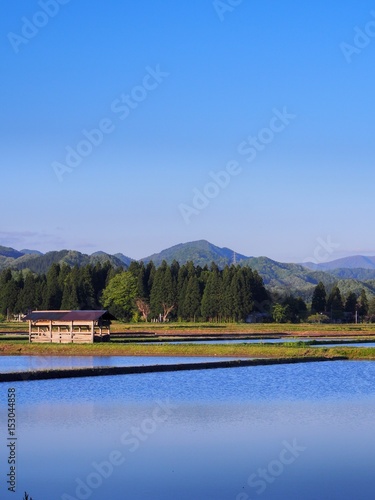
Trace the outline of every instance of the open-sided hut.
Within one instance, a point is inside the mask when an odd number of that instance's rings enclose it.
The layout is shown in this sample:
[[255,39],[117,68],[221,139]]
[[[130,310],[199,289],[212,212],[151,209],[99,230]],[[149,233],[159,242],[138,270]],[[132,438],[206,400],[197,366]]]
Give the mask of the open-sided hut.
[[29,342],[36,342],[76,343],[92,343],[96,341],[110,340],[110,325],[112,316],[105,310],[83,310],[47,311],[34,311],[28,314],[24,320],[29,322]]

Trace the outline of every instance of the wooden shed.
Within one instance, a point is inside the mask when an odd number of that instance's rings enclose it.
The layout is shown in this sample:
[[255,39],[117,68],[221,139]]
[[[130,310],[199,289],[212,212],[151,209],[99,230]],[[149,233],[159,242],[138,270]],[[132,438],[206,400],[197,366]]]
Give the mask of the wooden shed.
[[45,311],[34,311],[28,314],[24,320],[29,322],[29,342],[41,342],[72,343],[92,343],[95,341],[106,341],[110,339],[110,324],[113,317],[105,310],[75,310],[57,311],[47,310]]

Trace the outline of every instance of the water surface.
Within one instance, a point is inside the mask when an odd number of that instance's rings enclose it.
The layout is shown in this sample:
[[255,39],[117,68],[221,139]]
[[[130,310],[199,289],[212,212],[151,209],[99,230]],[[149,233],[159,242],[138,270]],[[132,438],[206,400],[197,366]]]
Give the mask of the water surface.
[[[19,382],[11,385],[17,390],[17,404],[19,497],[26,488],[36,499],[65,500],[88,498],[95,500],[152,499],[177,500],[205,499],[336,500],[373,500],[375,487],[375,444],[374,421],[375,399],[375,364],[370,362],[338,362],[265,366],[188,372],[158,373],[74,379]],[[0,385],[0,415],[3,429],[6,397],[5,383]],[[0,463],[5,464],[4,446],[0,450]]]
[[142,366],[181,363],[194,363],[216,361],[225,361],[238,358],[206,357],[179,357],[149,356],[34,356],[22,355],[20,356],[0,356],[0,373],[40,370],[59,368],[109,367],[118,366]]

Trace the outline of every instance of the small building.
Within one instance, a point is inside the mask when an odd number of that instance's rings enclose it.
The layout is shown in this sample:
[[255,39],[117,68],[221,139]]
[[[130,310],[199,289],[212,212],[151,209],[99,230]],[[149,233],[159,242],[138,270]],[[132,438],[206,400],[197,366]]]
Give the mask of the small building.
[[108,341],[110,338],[110,324],[113,317],[107,310],[60,310],[56,311],[50,310],[44,311],[34,311],[25,316],[23,319],[29,322],[29,342],[58,343],[92,343],[98,341]]

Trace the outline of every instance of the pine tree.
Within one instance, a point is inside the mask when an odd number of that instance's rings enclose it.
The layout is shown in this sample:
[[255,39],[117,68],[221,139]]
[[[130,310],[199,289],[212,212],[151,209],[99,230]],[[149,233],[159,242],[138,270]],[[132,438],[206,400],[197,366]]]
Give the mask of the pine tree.
[[252,298],[254,306],[253,305],[254,310],[257,310],[261,312],[266,312],[270,310],[272,305],[271,299],[264,285],[263,279],[257,271],[253,271],[252,275],[251,286]]
[[37,298],[37,279],[30,271],[26,276],[24,283],[23,289],[20,291],[17,303],[17,309],[21,312],[26,313],[37,308],[39,304],[38,305]]
[[11,314],[21,312],[17,307],[18,296],[20,292],[20,290],[15,279],[12,279],[5,284],[3,288],[3,297],[1,303],[1,308],[0,313],[9,317]]
[[307,318],[307,307],[305,303],[302,298],[297,298],[290,295],[283,300],[282,305],[285,306],[287,305],[289,309],[288,311],[289,315],[289,320],[293,323],[299,323]]
[[232,319],[237,322],[245,319],[247,311],[246,310],[246,292],[245,281],[241,269],[233,267],[233,271],[232,278],[230,285],[230,291],[232,299]]
[[234,305],[233,302],[232,290],[231,285],[233,277],[233,266],[225,266],[221,274],[222,288],[222,298],[220,310],[220,316],[223,321],[232,321]]
[[355,293],[353,292],[352,292],[348,294],[348,295],[345,302],[344,311],[353,315],[355,315],[357,304],[357,297]]
[[337,285],[335,285],[332,290],[327,300],[327,311],[330,313],[331,319],[337,320],[342,318],[344,309],[342,300],[341,293]]
[[222,282],[219,270],[218,270],[217,266],[210,271],[205,288],[203,294],[201,304],[201,312],[202,316],[205,320],[214,321],[219,321],[221,316],[222,306]]
[[163,261],[160,267],[156,270],[150,295],[150,300],[151,314],[160,318],[163,322],[167,320],[168,316],[175,307],[177,302],[176,297],[176,288],[173,281],[170,267],[167,265],[166,261]]
[[71,272],[65,280],[64,288],[62,297],[61,310],[76,310],[80,308],[80,305],[78,295],[78,278],[77,274],[78,274],[76,269],[71,271]]
[[47,273],[46,278],[47,279],[43,307],[47,310],[59,310],[61,306],[62,294],[62,290],[59,283],[60,264],[52,264]]
[[360,296],[358,300],[358,312],[359,316],[363,319],[368,314],[369,308],[369,303],[364,289],[362,289]]
[[137,297],[144,300],[148,300],[149,299],[148,278],[145,266],[144,265],[141,261],[140,268],[137,278]]
[[79,269],[79,281],[78,294],[80,309],[86,310],[90,310],[95,308],[96,300],[94,293],[94,288],[92,282],[91,270],[91,266],[86,266]]
[[188,280],[185,294],[183,304],[183,317],[188,320],[195,320],[200,314],[200,309],[201,299],[199,285],[197,277],[193,274]]
[[313,314],[316,313],[322,313],[326,311],[327,302],[326,301],[326,292],[324,284],[320,281],[317,286],[315,288],[313,294],[311,307],[311,311]]
[[188,276],[188,270],[186,265],[182,265],[179,270],[178,274],[177,285],[177,316],[182,319],[185,317],[184,308],[184,299],[186,294],[186,290],[189,277]]

